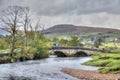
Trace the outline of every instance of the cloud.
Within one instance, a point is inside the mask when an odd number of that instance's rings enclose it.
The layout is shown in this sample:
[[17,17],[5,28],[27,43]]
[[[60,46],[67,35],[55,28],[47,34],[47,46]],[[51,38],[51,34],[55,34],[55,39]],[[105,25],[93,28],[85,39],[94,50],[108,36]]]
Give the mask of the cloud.
[[58,0],[60,1],[56,0],[48,0],[40,1],[40,2],[39,4],[39,0],[33,0],[35,1],[31,3],[35,3],[34,4],[30,6],[34,7],[32,6],[36,5],[35,8],[36,10],[37,8],[36,12],[38,9],[38,14],[43,15],[59,15],[68,14],[66,15],[71,14],[78,14],[76,15],[85,14],[94,13],[103,12],[114,13],[112,14],[116,13],[120,13],[120,9],[119,7],[120,1],[118,0],[114,0],[114,3],[113,0]]
[[120,29],[119,27],[120,25],[120,21],[119,23],[120,19],[120,15],[109,14],[105,12],[101,13],[97,13],[82,15],[69,15],[65,16],[67,15],[62,16],[58,15],[60,16],[51,16],[53,17],[49,16],[42,16],[41,19],[41,23],[47,23],[46,25],[47,29],[50,25],[51,26],[59,24],[74,24],[80,26],[89,26],[98,27],[102,27],[113,28]]
[[81,14],[94,13],[103,12],[114,13],[112,14],[116,13],[120,13],[120,7],[119,9],[120,1],[120,0],[113,0],[115,1],[111,0],[1,0],[0,3],[2,2],[3,5],[1,6],[6,5],[4,6],[8,5],[6,6],[11,5],[16,5],[29,6],[29,7],[40,15],[44,15],[48,16],[51,15],[55,16],[54,15],[73,14],[79,14],[77,15]]
[[120,24],[119,22],[120,20],[120,0],[0,0],[0,9],[1,11],[4,7],[5,8],[10,5],[15,5],[26,6],[30,7],[31,11],[35,13],[36,13],[37,16],[41,16],[41,23],[46,24],[47,27],[54,26],[52,25],[59,24],[72,24],[79,25],[96,26],[101,26],[105,27],[106,26],[112,28],[119,28]]
[[[79,15],[82,14],[97,13],[101,12],[105,12],[113,14],[120,13],[120,7],[119,9],[120,0],[113,0],[115,1],[111,0],[33,0],[35,1],[31,0],[32,1],[28,0],[25,0],[26,4],[24,5],[27,5],[34,9],[39,15],[53,16],[56,15],[63,15],[67,14],[67,15],[71,14],[71,15],[75,14]],[[28,3],[29,1],[29,5]]]

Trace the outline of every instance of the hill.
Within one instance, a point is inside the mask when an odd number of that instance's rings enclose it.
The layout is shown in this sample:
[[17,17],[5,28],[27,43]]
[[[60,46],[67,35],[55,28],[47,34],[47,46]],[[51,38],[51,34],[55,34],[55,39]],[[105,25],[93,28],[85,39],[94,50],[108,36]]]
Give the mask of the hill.
[[84,33],[88,34],[86,33],[109,33],[116,32],[120,32],[120,30],[116,29],[104,28],[91,27],[85,26],[78,26],[66,24],[62,24],[60,25],[56,25],[47,29],[46,29],[44,33],[47,34],[66,34],[71,35]]

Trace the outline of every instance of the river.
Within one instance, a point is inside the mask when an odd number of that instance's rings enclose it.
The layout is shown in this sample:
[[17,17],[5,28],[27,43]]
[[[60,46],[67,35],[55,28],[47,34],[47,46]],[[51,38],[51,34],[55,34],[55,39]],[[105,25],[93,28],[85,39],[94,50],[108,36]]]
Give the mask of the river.
[[99,67],[85,66],[80,64],[91,59],[90,57],[74,57],[60,58],[53,56],[49,56],[51,57],[39,60],[31,60],[24,62],[11,63],[5,64],[0,64],[0,80],[8,80],[8,77],[11,76],[16,76],[29,77],[33,79],[34,80],[78,80],[78,79],[63,73],[60,70],[63,68],[72,68],[77,69],[92,70],[97,70],[98,68]]

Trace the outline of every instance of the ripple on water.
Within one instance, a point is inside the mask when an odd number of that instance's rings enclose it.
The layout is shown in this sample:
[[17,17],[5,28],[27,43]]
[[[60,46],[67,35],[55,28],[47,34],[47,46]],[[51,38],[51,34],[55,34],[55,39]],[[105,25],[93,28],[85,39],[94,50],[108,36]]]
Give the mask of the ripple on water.
[[80,69],[95,70],[99,68],[95,67],[89,66],[84,66],[80,64],[86,61],[92,59],[89,57],[85,57],[73,58],[75,57],[63,58],[51,57],[49,58],[48,58],[40,60],[32,60],[24,62],[15,63],[9,64],[1,64],[0,67],[1,71],[0,69],[0,77],[9,77],[10,75],[17,76],[32,77],[36,79],[34,80],[79,80],[76,78],[74,78],[68,75],[61,72],[59,71],[63,68],[75,68]]

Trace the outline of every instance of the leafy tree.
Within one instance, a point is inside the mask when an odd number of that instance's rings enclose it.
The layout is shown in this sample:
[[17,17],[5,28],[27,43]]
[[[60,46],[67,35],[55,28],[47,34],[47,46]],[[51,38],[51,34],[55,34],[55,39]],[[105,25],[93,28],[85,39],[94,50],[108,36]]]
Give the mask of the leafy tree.
[[80,42],[79,38],[76,36],[71,36],[71,40],[69,41],[69,45],[72,46],[79,46]]
[[34,58],[36,59],[45,58],[43,57],[48,57],[48,45],[46,45],[50,42],[49,41],[46,37],[43,36],[39,37],[40,36],[39,33],[36,33],[35,38],[33,41],[34,42],[30,45],[35,48],[36,48],[36,53],[35,51]]
[[53,42],[58,42],[60,40],[56,37],[54,37],[53,40]]
[[65,46],[69,45],[68,44],[68,40],[62,39],[60,41],[59,39],[59,44]]
[[94,45],[96,48],[99,48],[100,44],[101,46],[104,41],[102,37],[99,37],[99,38],[95,40]]

